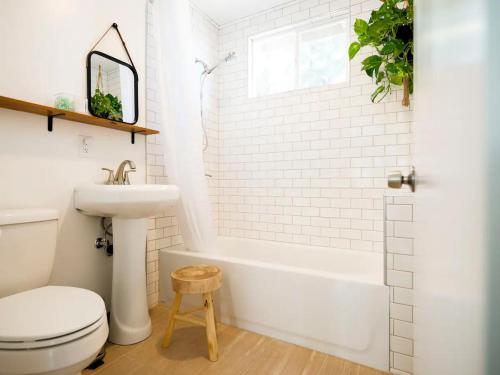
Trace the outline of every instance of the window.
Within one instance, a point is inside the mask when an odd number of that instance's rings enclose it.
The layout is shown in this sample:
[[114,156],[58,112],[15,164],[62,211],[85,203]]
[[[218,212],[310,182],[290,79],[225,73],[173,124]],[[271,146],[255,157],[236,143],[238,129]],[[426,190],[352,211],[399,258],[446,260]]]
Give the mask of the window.
[[307,88],[343,82],[348,79],[348,28],[347,19],[311,24],[305,26],[282,30],[249,38],[249,96],[254,97],[278,93],[296,89]]

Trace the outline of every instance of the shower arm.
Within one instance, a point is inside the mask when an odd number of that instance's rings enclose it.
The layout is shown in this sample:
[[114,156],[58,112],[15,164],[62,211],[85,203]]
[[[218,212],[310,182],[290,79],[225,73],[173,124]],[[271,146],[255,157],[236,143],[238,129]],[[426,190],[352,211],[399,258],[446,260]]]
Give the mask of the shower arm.
[[198,58],[195,58],[195,63],[197,63],[202,64],[204,71],[203,69],[202,75],[208,75],[212,73],[215,70],[223,63],[228,63],[234,58],[235,58],[236,54],[234,51],[230,51],[227,56],[217,62],[214,66],[210,67],[209,67],[207,63],[202,60]]

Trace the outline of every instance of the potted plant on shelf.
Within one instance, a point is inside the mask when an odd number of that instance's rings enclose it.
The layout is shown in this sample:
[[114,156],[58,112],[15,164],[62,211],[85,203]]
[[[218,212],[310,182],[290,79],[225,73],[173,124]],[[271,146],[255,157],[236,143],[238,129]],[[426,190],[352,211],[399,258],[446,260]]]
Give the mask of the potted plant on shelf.
[[383,2],[379,9],[373,11],[368,21],[356,19],[354,25],[354,30],[358,40],[352,43],[349,48],[349,57],[351,61],[362,48],[369,46],[374,49],[374,53],[361,62],[361,69],[376,82],[377,87],[371,96],[372,102],[379,102],[392,91],[393,86],[403,86],[404,93],[402,102],[402,106],[410,106],[410,95],[413,91],[413,0],[382,0]]

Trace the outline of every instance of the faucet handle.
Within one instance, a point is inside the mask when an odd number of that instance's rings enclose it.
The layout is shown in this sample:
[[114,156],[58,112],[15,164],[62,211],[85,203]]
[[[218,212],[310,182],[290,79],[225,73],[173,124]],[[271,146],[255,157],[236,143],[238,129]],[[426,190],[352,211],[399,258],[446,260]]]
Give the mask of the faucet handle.
[[101,170],[109,172],[108,173],[108,178],[106,182],[107,185],[113,185],[114,183],[114,171],[112,169],[106,168],[101,168]]
[[124,173],[124,184],[126,185],[130,185],[129,174],[130,172],[134,173],[137,171],[134,169],[129,169],[131,170],[126,170]]

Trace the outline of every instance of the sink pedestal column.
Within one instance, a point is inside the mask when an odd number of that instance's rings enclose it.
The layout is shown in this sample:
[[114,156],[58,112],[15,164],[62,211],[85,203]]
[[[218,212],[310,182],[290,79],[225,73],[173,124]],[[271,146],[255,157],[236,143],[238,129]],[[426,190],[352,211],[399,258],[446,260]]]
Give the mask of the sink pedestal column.
[[146,240],[148,219],[131,219],[112,217],[113,233],[113,266],[111,312],[109,341],[117,344],[126,345],[137,343],[147,338],[151,333],[151,321],[148,311],[146,288]]

